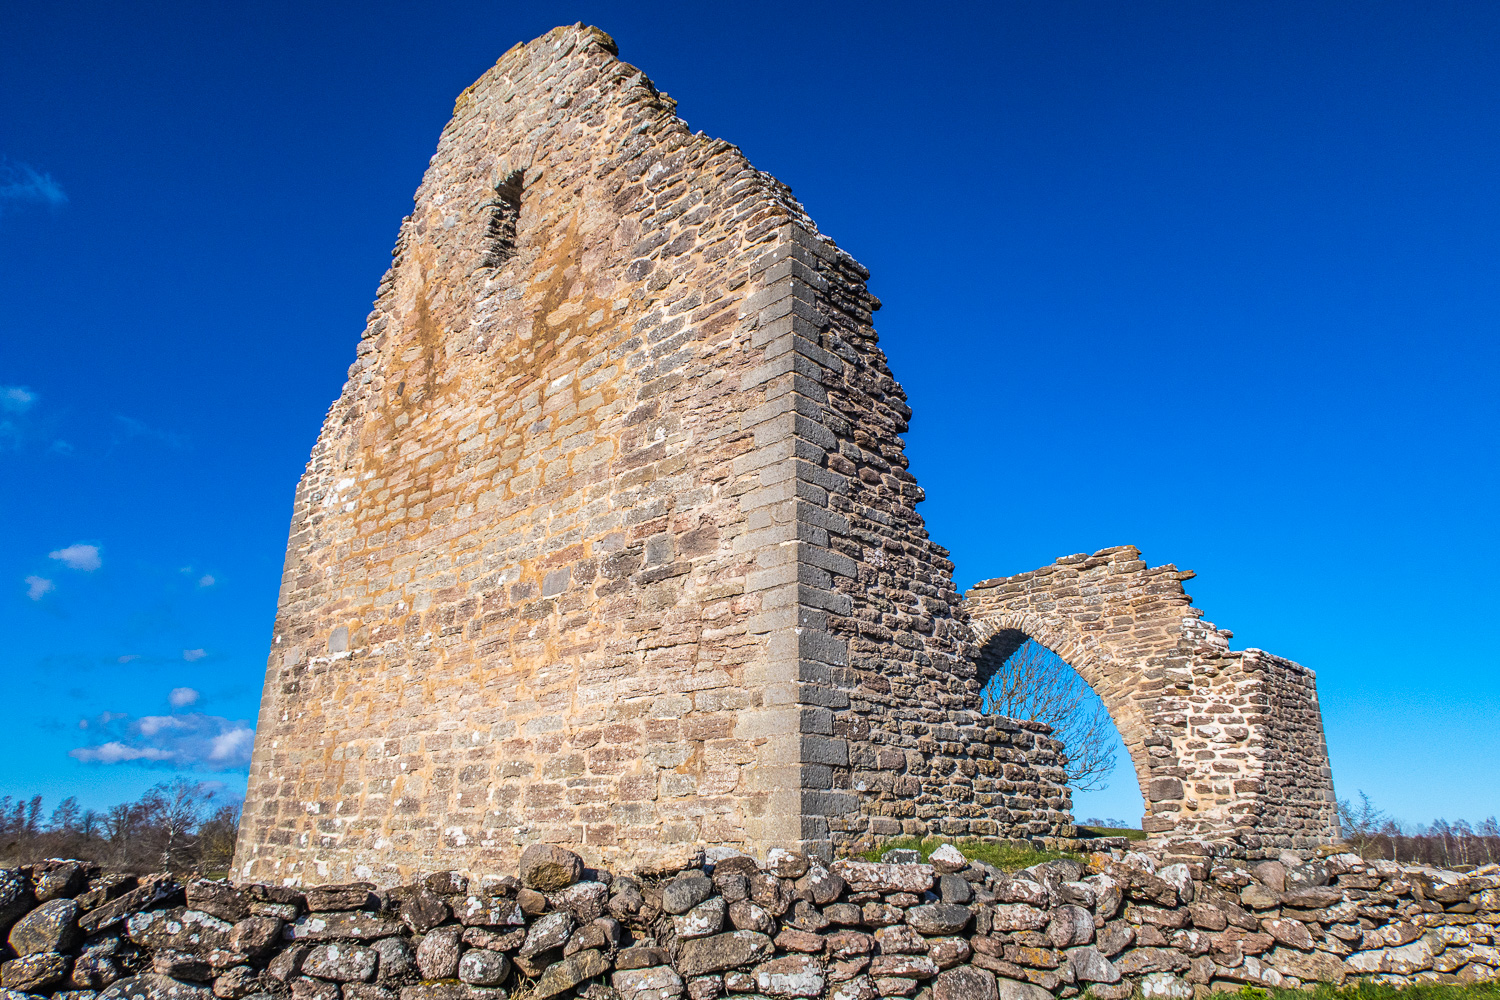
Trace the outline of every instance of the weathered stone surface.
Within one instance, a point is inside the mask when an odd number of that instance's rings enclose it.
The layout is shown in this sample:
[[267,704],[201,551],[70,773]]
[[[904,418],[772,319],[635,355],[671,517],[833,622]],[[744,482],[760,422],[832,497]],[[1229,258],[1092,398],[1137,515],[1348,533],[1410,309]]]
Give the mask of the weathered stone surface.
[[167,977],[153,974],[143,974],[121,980],[100,992],[98,1000],[212,1000],[213,993],[206,987],[178,982]]
[[510,964],[508,959],[503,953],[486,949],[471,949],[463,954],[458,966],[458,978],[464,982],[480,986],[498,986],[504,982],[510,971]]
[[178,907],[167,910],[147,911],[132,915],[127,922],[127,935],[134,941],[147,948],[174,950],[205,957],[212,950],[232,951],[233,925],[200,911]]
[[369,945],[378,957],[377,980],[383,982],[403,979],[417,970],[414,948],[405,940],[398,937],[390,937],[376,940]]
[[522,852],[519,861],[520,880],[525,887],[542,892],[553,892],[563,889],[582,878],[583,868],[582,858],[572,852],[552,844],[533,843]]
[[88,879],[82,865],[72,862],[66,862],[49,870],[33,876],[33,890],[36,901],[40,903],[63,898],[74,898],[87,887]]
[[653,967],[624,968],[612,974],[611,984],[623,1000],[677,1000],[685,994],[684,980],[671,968],[663,965]]
[[1154,972],[1171,972],[1185,970],[1189,964],[1189,959],[1178,952],[1162,948],[1144,947],[1127,951],[1113,960],[1115,966],[1123,975],[1139,975]]
[[1190,1000],[1195,995],[1191,984],[1169,972],[1157,972],[1146,975],[1140,983],[1140,991],[1142,996],[1151,1000]]
[[598,951],[586,950],[577,953],[549,966],[535,984],[532,994],[540,1000],[556,995],[574,987],[580,983],[609,971],[610,964]]
[[51,992],[50,988],[63,981],[68,972],[71,960],[68,956],[55,952],[43,952],[29,954],[0,964],[0,986],[25,993],[30,992]]
[[825,981],[822,962],[810,955],[795,955],[764,962],[754,967],[753,974],[755,986],[759,993],[773,997],[818,997],[823,993]]
[[295,978],[288,984],[292,1000],[341,1000],[341,988],[335,983],[310,977],[300,976]]
[[206,957],[166,949],[156,951],[152,957],[151,966],[152,972],[177,980],[204,983],[214,979],[215,970]]
[[1349,972],[1343,961],[1327,952],[1314,952],[1306,953],[1283,947],[1272,950],[1267,957],[1268,963],[1283,975],[1295,976],[1305,982],[1325,982],[1342,985]]
[[1000,1000],[1049,1000],[1051,994],[1046,990],[1038,986],[1025,982],[997,976],[997,984]]
[[424,933],[448,920],[451,910],[441,897],[424,886],[406,898],[400,905],[399,912],[401,920],[416,933]]
[[722,897],[716,896],[699,903],[683,914],[673,915],[673,924],[677,936],[682,939],[706,936],[719,933],[723,929],[727,907]]
[[354,981],[367,982],[374,979],[379,961],[378,953],[371,948],[341,943],[315,946],[308,954],[302,964],[302,973],[316,978],[338,982]]
[[1075,947],[1067,952],[1068,965],[1076,979],[1081,982],[1092,983],[1115,983],[1120,981],[1122,975],[1116,966],[1097,949],[1092,947]]
[[940,903],[913,907],[906,912],[906,922],[921,934],[933,936],[957,934],[967,927],[972,917],[972,913],[968,907],[951,903]]
[[241,1000],[263,990],[263,984],[260,976],[253,968],[247,965],[230,967],[215,979],[212,988],[213,995],[221,1000]]
[[1093,916],[1088,910],[1076,905],[1064,904],[1051,912],[1046,934],[1048,942],[1056,949],[1088,944],[1093,941],[1095,932]]
[[403,925],[398,921],[372,912],[354,911],[312,913],[299,918],[287,927],[286,934],[293,939],[312,941],[341,939],[369,940],[399,934]]
[[149,876],[141,879],[136,887],[84,914],[78,920],[79,929],[87,936],[113,927],[133,914],[167,899],[175,889],[175,884],[168,876]]
[[845,890],[847,885],[843,878],[833,873],[821,865],[814,865],[805,875],[798,879],[793,888],[796,895],[818,906],[823,906],[836,901]]
[[427,934],[418,945],[415,955],[416,964],[424,979],[435,980],[451,979],[456,977],[461,953],[461,929],[450,925],[435,929]]
[[915,979],[926,979],[937,975],[939,970],[931,958],[921,955],[878,955],[871,960],[870,973],[873,977],[890,976]]
[[231,929],[227,949],[253,956],[259,956],[271,950],[281,939],[284,924],[279,918],[262,916],[250,916],[234,924]]
[[43,903],[14,924],[8,937],[8,943],[19,957],[45,952],[61,952],[70,948],[78,937],[77,920],[80,905],[71,898],[59,898]]
[[999,992],[993,973],[969,966],[949,969],[937,976],[932,985],[933,1000],[998,1000]]
[[565,945],[574,928],[575,924],[572,914],[565,910],[544,915],[535,921],[528,929],[525,941],[519,952],[520,957],[527,958]]
[[689,872],[674,878],[662,888],[662,909],[669,914],[682,914],[705,901],[713,891],[713,882],[700,872]]
[[250,915],[249,901],[243,893],[227,883],[205,879],[197,879],[186,885],[186,895],[188,907],[232,923],[244,919]]
[[683,942],[675,966],[682,976],[698,976],[757,963],[770,958],[774,951],[773,941],[764,934],[751,931],[734,931],[703,938],[691,939]]
[[14,869],[0,869],[0,932],[6,930],[16,920],[32,908],[34,900],[30,882],[23,873]]
[[1025,930],[1038,930],[1048,925],[1049,919],[1047,913],[1035,907],[1023,904],[1002,904],[993,907],[992,926],[995,931],[1011,932]]
[[314,913],[323,913],[374,908],[377,903],[374,893],[375,885],[367,882],[355,882],[345,884],[317,886],[304,890],[307,908]]
[[829,869],[846,881],[850,892],[874,892],[885,893],[906,892],[920,894],[931,890],[934,880],[934,869],[929,865],[899,865],[841,860],[836,860]]

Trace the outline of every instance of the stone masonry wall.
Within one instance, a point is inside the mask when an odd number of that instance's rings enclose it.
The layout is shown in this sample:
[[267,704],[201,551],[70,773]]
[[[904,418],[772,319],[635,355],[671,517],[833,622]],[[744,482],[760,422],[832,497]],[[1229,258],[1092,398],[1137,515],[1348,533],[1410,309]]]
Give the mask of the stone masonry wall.
[[1169,565],[1149,569],[1134,546],[1122,546],[1063,558],[1037,571],[979,583],[965,597],[965,606],[982,645],[981,664],[1002,658],[1028,636],[1062,656],[1098,694],[1111,714],[1135,766],[1147,812],[1142,825],[1148,832],[1226,838],[1251,855],[1273,853],[1284,847],[1311,848],[1338,838],[1336,808],[1313,671],[1260,650],[1232,651],[1229,632],[1204,621],[1181,585],[1194,575]]
[[521,857],[519,878],[439,872],[382,892],[367,882],[302,888],[100,873],[97,867],[62,860],[0,872],[0,999],[87,1000],[503,1000],[515,996],[601,1000],[716,1000],[723,997],[954,1000],[1052,1000],[1090,992],[1101,1000],[1147,997],[1193,998],[1250,985],[1291,987],[1364,978],[1393,983],[1488,981],[1500,974],[1500,865],[1458,873],[1339,854],[1319,859],[1291,853],[1252,866],[1226,858],[1205,842],[1177,841],[1139,854],[1117,848],[1006,873],[942,847],[926,865],[888,854],[887,863],[833,862],[773,850],[764,865],[737,855],[675,873],[627,876],[585,868],[578,856],[550,845],[532,845]]
[[761,853],[776,845],[827,855],[884,833],[939,828],[1019,836],[1067,835],[1067,797],[1046,730],[978,717],[969,635],[962,626],[946,553],[927,539],[898,436],[910,414],[877,346],[864,270],[820,233],[783,185],[752,167],[734,146],[694,133],[600,30],[573,25],[514,48],[460,97],[400,233],[342,394],[330,410],[297,493],[234,872],[243,879],[299,883],[360,879],[391,886],[436,866],[480,873],[514,862],[522,845],[537,840],[573,845],[593,863],[667,861],[704,842]]

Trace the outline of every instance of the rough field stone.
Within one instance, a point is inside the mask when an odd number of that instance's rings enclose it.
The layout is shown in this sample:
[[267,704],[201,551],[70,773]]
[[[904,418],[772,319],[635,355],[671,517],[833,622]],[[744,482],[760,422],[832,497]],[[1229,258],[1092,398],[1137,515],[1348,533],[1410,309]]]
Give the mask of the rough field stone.
[[1049,943],[1056,948],[1063,948],[1088,944],[1094,940],[1095,931],[1092,914],[1080,906],[1065,904],[1052,911],[1046,934]]
[[934,962],[926,955],[879,955],[871,960],[870,974],[877,977],[884,976],[918,979],[932,978],[938,974],[939,970]]
[[190,908],[203,912],[232,923],[244,919],[250,915],[249,901],[243,893],[227,883],[198,878],[186,886],[186,897]]
[[1039,908],[1046,907],[1048,900],[1048,892],[1044,884],[1023,878],[1012,878],[997,884],[994,891],[997,902],[1009,904],[1024,904]]
[[972,957],[973,949],[969,942],[964,937],[952,937],[932,940],[927,954],[941,970],[945,970],[968,961]]
[[121,978],[122,970],[113,955],[105,953],[85,953],[75,958],[69,974],[68,985],[75,990],[99,990]]
[[127,933],[132,940],[146,948],[157,949],[171,949],[197,955],[205,955],[215,949],[231,951],[233,925],[200,911],[177,907],[166,910],[148,911],[134,914],[127,920]]
[[376,886],[368,881],[344,884],[313,887],[304,890],[306,904],[309,910],[315,913],[358,910],[374,907],[379,903],[374,894]]
[[58,898],[44,903],[16,922],[10,931],[8,942],[19,957],[46,952],[62,952],[71,947],[78,936],[76,921],[79,914],[79,904],[72,898]]
[[991,972],[971,966],[965,966],[944,971],[932,983],[933,1000],[999,1000],[999,993],[995,977]]
[[454,926],[445,926],[433,930],[426,935],[416,949],[416,963],[424,979],[435,980],[451,979],[456,977],[460,955],[460,944],[461,928]]
[[723,897],[715,896],[700,903],[685,913],[672,916],[675,933],[679,939],[684,939],[708,936],[722,931],[726,915],[726,904]]
[[616,971],[611,978],[611,985],[620,994],[621,1000],[677,1000],[685,994],[685,986],[683,980],[671,967],[663,966]]
[[433,873],[425,877],[422,884],[429,891],[440,896],[467,894],[469,882],[467,877],[460,872],[446,871]]
[[279,918],[265,916],[250,916],[236,923],[232,927],[229,938],[229,950],[243,953],[253,956],[260,955],[268,951],[281,940],[284,923]]
[[953,844],[943,844],[929,856],[928,861],[938,872],[946,874],[959,872],[968,867],[969,861]]
[[34,897],[39,902],[75,897],[86,888],[88,879],[82,866],[75,863],[66,863],[34,878]]
[[809,870],[810,862],[806,855],[781,848],[772,848],[766,855],[765,871],[779,878],[793,880],[800,878]]
[[173,979],[196,982],[208,982],[214,978],[214,970],[206,958],[169,949],[157,950],[152,957],[151,967],[153,972]]
[[574,928],[574,920],[572,914],[566,911],[558,911],[544,915],[533,923],[528,930],[526,939],[519,953],[521,957],[528,958],[554,948],[561,948],[566,944]]
[[1052,1000],[1052,994],[1039,986],[1007,978],[997,976],[996,983],[999,993],[1000,1000]]
[[208,988],[179,982],[164,976],[153,974],[143,974],[118,981],[99,993],[98,1000],[212,1000],[213,994]]
[[1281,894],[1263,885],[1256,883],[1252,883],[1243,888],[1239,894],[1241,903],[1246,907],[1253,910],[1264,910],[1278,906],[1281,902]]
[[906,912],[906,922],[923,935],[936,936],[956,934],[963,930],[968,924],[972,916],[970,909],[966,906],[950,903],[939,903],[913,907]]
[[452,907],[454,914],[460,922],[466,926],[522,926],[525,920],[523,911],[518,901],[492,896],[469,895],[460,901],[455,900]]
[[992,929],[996,932],[1011,932],[1025,930],[1039,930],[1049,924],[1049,918],[1045,912],[1029,905],[1016,903],[1017,904],[1001,904],[993,907],[992,920]]
[[322,912],[301,916],[289,926],[287,932],[292,939],[312,941],[344,939],[369,940],[399,934],[403,925],[399,921],[365,911],[348,911],[344,912]]
[[378,955],[377,980],[382,982],[402,978],[416,969],[415,953],[410,944],[401,937],[389,937],[376,940],[369,947]]
[[534,986],[532,996],[540,1000],[556,995],[572,988],[580,983],[609,971],[610,964],[599,951],[583,950],[547,967]]
[[938,877],[938,892],[943,902],[947,903],[965,905],[971,902],[973,898],[973,890],[971,884],[959,875],[951,873],[944,873]]
[[1343,899],[1343,891],[1337,888],[1326,886],[1308,886],[1289,890],[1280,896],[1281,905],[1302,909],[1320,909],[1333,906]]
[[400,987],[400,1000],[473,1000],[471,992],[474,988],[455,982],[450,983],[422,983]]
[[793,892],[800,898],[805,899],[817,906],[823,906],[836,901],[846,888],[846,882],[839,876],[819,865],[813,867],[803,876],[796,881]]
[[34,899],[29,881],[21,872],[11,869],[0,869],[0,932],[4,930],[33,907]]
[[338,984],[304,976],[293,979],[289,984],[292,1000],[341,1000],[341,991]]
[[927,941],[913,927],[903,924],[877,928],[874,937],[881,954],[925,954],[928,949]]
[[774,951],[773,942],[766,934],[750,931],[735,931],[702,938],[692,939],[682,942],[676,965],[680,974],[691,977],[732,969],[769,959]]
[[519,863],[520,880],[524,886],[542,892],[554,892],[565,888],[581,879],[584,866],[580,857],[572,852],[552,844],[534,843],[522,852]]
[[[340,987],[342,1000],[398,1000],[399,996],[398,989],[392,986],[358,983],[345,983]],[[469,1000],[478,1000],[472,996]]]
[[1139,986],[1141,996],[1153,1000],[1190,1000],[1194,995],[1193,985],[1170,973],[1158,972],[1144,976]]
[[1067,952],[1068,964],[1077,980],[1086,983],[1115,983],[1120,981],[1122,975],[1113,963],[1094,947],[1076,947]]
[[759,993],[773,997],[817,997],[822,994],[825,980],[821,962],[808,955],[793,955],[762,963],[756,966],[753,971],[755,985]]
[[262,990],[261,978],[253,968],[246,964],[228,969],[216,979],[212,987],[214,995],[222,1000],[240,1000]]
[[1114,960],[1115,967],[1124,975],[1137,975],[1154,972],[1164,972],[1179,971],[1187,968],[1190,960],[1178,952],[1162,948],[1146,947],[1129,950]]
[[0,964],[0,986],[23,992],[51,992],[48,988],[62,981],[68,972],[71,960],[68,956],[55,952],[44,952],[31,954]]
[[920,895],[931,889],[934,881],[935,873],[932,866],[923,864],[908,864],[902,865],[839,860],[830,865],[830,870],[845,880],[851,892],[874,892],[885,893],[908,892]]
[[824,950],[824,939],[818,934],[789,927],[783,929],[775,936],[774,941],[777,948],[784,951],[814,954]]
[[1306,925],[1299,920],[1289,919],[1267,919],[1261,921],[1261,929],[1282,944],[1302,950],[1311,950],[1314,946],[1314,940]]
[[304,960],[302,968],[304,974],[321,979],[338,982],[368,982],[374,978],[378,966],[379,956],[372,948],[339,943],[315,946]]
[[1323,951],[1306,953],[1285,948],[1275,948],[1267,957],[1268,963],[1284,975],[1293,975],[1306,982],[1326,982],[1341,986],[1347,977],[1348,970],[1343,961],[1336,956]]
[[487,949],[471,949],[463,954],[458,967],[458,978],[465,983],[481,986],[497,986],[503,983],[510,971],[510,962],[505,954]]
[[635,946],[618,952],[615,961],[616,968],[622,970],[639,969],[668,964],[669,958],[665,950],[654,946]]
[[668,882],[662,889],[662,909],[669,914],[683,914],[708,899],[713,891],[713,882],[700,872],[695,871],[682,874]]

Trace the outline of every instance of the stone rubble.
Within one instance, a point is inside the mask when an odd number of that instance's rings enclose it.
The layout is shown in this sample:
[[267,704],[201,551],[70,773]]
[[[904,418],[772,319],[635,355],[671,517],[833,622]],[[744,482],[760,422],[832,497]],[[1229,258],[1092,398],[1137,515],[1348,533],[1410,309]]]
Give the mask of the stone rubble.
[[[0,933],[7,943],[0,969],[0,1000],[407,1000],[507,1000],[511,993],[591,1000],[722,1000],[726,997],[953,1000],[1050,1000],[1091,992],[1100,1000],[1197,998],[1246,985],[1294,987],[1364,978],[1395,984],[1486,981],[1500,977],[1500,865],[1454,872],[1339,854],[1284,853],[1277,860],[1247,861],[1222,843],[1188,840],[1134,844],[1105,839],[1109,849],[1008,874],[944,847],[929,863],[818,859],[781,851],[764,864],[736,855],[671,874],[613,875],[549,845],[545,895],[513,878],[468,880],[456,872],[435,873],[418,884],[383,890],[365,882],[302,889],[198,880],[183,886],[161,874],[132,880],[153,889],[95,931],[88,917],[117,902],[98,889],[125,883],[87,863],[52,861],[0,872]],[[78,873],[56,878],[67,864]]]

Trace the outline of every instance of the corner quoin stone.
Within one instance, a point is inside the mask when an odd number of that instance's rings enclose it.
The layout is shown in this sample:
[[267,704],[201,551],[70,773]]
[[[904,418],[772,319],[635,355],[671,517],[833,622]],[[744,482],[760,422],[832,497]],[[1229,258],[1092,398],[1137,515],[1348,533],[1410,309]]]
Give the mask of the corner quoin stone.
[[399,235],[342,392],[330,410],[297,490],[234,872],[239,879],[301,884],[360,879],[388,886],[431,870],[510,871],[527,843],[565,844],[591,863],[644,867],[681,862],[704,843],[761,854],[777,846],[820,854],[866,849],[888,835],[1070,836],[1072,828],[1059,744],[1044,727],[979,714],[974,651],[946,552],[927,536],[900,437],[912,413],[878,346],[866,270],[822,234],[783,184],[752,167],[735,146],[694,132],[603,32],[576,24],[512,49],[459,98]]

